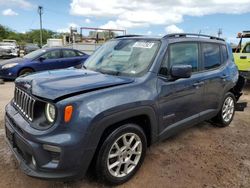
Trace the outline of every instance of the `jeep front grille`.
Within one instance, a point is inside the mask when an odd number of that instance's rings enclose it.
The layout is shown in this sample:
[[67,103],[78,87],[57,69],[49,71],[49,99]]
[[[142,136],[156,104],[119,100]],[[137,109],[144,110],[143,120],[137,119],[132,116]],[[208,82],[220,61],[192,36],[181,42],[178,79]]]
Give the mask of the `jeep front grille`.
[[35,99],[25,92],[20,89],[16,87],[15,89],[14,96],[14,104],[20,111],[28,120],[32,121],[34,117],[34,111]]

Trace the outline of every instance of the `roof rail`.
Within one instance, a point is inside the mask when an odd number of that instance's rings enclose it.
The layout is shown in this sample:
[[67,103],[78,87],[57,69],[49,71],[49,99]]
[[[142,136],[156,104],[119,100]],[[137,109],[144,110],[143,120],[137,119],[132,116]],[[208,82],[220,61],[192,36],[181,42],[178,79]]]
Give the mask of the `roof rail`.
[[202,34],[188,33],[174,33],[172,34],[168,34],[163,37],[164,38],[174,38],[183,37],[194,36],[200,38],[198,37],[213,39],[217,40],[226,41],[223,39],[218,37],[207,35]]
[[122,36],[118,36],[114,38],[119,38],[132,37],[138,37],[143,35],[120,35]]

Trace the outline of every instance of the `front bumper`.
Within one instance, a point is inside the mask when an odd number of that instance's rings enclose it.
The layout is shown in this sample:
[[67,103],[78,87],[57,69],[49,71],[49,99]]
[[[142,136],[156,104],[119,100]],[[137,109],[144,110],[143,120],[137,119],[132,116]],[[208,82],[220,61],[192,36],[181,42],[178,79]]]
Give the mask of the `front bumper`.
[[12,69],[1,69],[0,67],[0,78],[3,79],[7,79],[14,80],[17,76],[17,75],[16,71],[12,71]]
[[240,69],[239,74],[248,80],[250,80],[250,71],[241,71]]
[[15,51],[9,50],[0,50],[0,57],[11,57],[15,56],[16,58],[18,56],[18,52],[14,50]]
[[[56,137],[60,136],[60,132],[58,135],[34,136],[27,133],[22,127],[29,126],[29,125],[15,109],[12,105],[8,104],[6,107],[5,125],[6,135],[6,140],[10,148],[14,154],[18,161],[20,165],[20,169],[26,174],[30,176],[45,179],[59,179],[63,180],[76,178],[81,177],[85,174],[91,160],[88,154],[92,150],[87,150],[79,149],[80,143],[76,148],[71,139],[65,141],[65,139],[61,138],[53,143],[50,141],[56,139]],[[60,152],[50,151],[45,149],[43,145],[51,145],[60,148]],[[69,138],[65,132],[64,137]],[[84,152],[84,157],[81,156]],[[60,143],[60,139],[62,142]]]

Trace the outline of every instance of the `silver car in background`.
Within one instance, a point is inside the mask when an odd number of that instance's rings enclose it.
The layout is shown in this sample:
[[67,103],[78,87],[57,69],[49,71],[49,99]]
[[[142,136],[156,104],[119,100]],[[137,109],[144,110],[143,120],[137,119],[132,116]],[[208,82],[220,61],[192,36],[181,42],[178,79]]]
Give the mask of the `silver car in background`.
[[0,57],[13,57],[11,56],[17,57],[19,53],[19,49],[17,45],[15,44],[17,43],[9,42],[0,42]]

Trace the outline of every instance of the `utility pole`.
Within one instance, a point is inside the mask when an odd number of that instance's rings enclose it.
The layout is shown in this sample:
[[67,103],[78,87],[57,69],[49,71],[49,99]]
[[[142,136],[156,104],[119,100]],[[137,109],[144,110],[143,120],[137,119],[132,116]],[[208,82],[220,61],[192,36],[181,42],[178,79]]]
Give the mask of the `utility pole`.
[[40,19],[40,46],[41,48],[43,43],[42,40],[43,42],[42,35],[42,21],[43,7],[42,6],[38,6],[38,12]]
[[218,34],[218,38],[219,37],[222,35],[222,29],[220,27],[217,34]]

